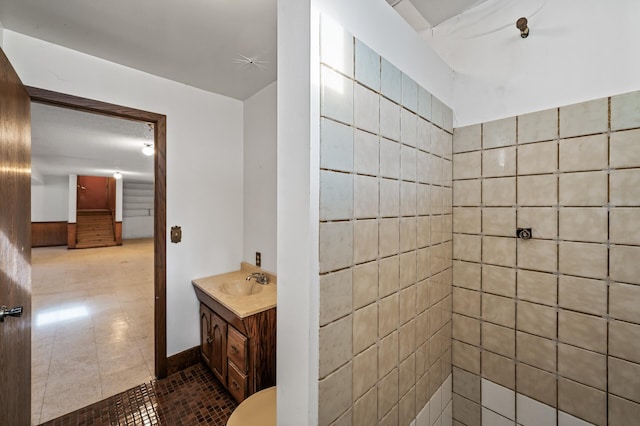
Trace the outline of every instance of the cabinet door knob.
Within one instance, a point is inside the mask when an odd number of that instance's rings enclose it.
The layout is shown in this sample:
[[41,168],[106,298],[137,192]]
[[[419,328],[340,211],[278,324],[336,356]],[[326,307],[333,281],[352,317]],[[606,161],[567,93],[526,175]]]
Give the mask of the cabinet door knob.
[[231,348],[232,355],[233,354],[238,354],[239,352],[239,351],[236,347],[232,345]]
[[232,384],[234,389],[237,390],[241,389],[240,388],[236,381],[234,380],[232,380]]
[[209,343],[209,344],[213,342],[213,338],[212,340],[211,336],[207,336],[207,343]]

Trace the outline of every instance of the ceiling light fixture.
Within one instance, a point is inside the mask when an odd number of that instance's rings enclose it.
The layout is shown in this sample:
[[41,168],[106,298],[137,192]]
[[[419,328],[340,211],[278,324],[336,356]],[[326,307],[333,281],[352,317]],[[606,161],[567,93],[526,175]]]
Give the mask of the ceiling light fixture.
[[142,149],[142,153],[146,156],[150,156],[154,155],[154,149],[152,144],[146,143],[145,143]]
[[117,170],[114,174],[113,172],[113,177],[118,180],[122,178],[122,174],[118,171]]

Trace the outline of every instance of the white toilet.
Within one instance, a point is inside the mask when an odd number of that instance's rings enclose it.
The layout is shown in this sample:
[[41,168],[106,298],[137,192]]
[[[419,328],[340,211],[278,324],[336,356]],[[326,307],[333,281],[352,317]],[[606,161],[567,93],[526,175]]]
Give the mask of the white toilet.
[[276,386],[274,386],[255,393],[239,404],[228,420],[227,426],[276,426]]

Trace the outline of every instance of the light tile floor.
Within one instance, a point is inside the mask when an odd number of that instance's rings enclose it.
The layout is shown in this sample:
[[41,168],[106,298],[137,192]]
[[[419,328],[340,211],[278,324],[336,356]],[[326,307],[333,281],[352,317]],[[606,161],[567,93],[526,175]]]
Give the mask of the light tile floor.
[[65,247],[33,248],[32,255],[32,423],[39,424],[124,391],[151,379],[154,371],[153,282],[153,239],[125,240],[123,246],[91,249],[69,250]]

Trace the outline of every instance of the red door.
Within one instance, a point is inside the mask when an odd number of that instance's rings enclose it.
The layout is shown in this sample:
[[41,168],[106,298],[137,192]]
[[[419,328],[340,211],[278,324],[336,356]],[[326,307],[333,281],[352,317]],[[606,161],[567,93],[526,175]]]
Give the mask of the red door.
[[31,405],[31,248],[30,211],[31,140],[30,131],[30,98],[12,66],[0,48],[0,305],[8,308],[23,307],[22,316],[4,316],[5,309],[0,310],[0,423],[19,426],[30,425]]

